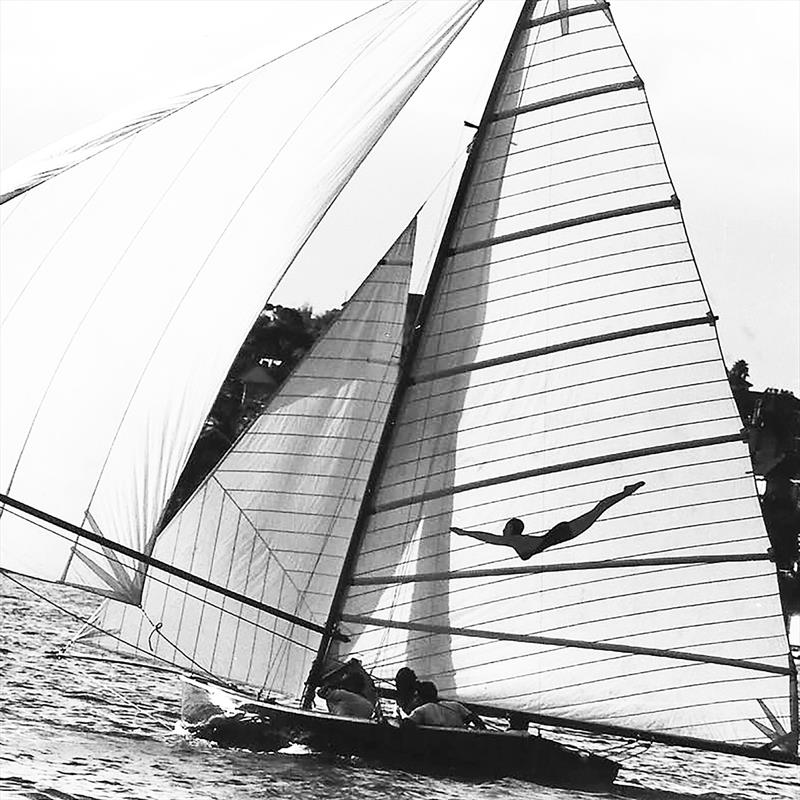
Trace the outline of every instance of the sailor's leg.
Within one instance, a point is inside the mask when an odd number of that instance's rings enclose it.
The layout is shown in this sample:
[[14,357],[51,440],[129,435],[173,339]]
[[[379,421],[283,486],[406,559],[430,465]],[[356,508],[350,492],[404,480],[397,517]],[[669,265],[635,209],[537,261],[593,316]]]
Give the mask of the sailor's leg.
[[602,514],[614,505],[632,494],[644,485],[644,481],[640,481],[633,484],[625,486],[622,491],[613,495],[607,497],[598,502],[593,509],[568,523],[571,533],[570,539],[575,537],[584,532],[595,523]]

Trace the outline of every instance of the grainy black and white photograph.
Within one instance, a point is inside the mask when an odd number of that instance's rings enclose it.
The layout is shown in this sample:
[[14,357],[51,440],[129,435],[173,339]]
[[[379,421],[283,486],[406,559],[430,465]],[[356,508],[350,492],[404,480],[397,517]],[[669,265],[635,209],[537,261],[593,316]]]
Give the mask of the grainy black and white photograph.
[[799,784],[800,555],[800,1],[780,0],[0,0],[0,796],[36,800],[385,800],[796,800]]

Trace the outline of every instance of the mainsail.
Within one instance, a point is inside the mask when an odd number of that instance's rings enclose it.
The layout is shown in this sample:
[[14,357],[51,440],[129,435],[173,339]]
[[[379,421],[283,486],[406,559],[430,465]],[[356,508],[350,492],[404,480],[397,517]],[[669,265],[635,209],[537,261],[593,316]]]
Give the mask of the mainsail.
[[[269,295],[366,156],[474,12],[477,0],[438,4],[391,3],[294,53],[165,106],[39,164],[5,188],[0,246],[2,262],[0,437],[0,492],[141,553],[152,549],[161,514],[238,347]],[[143,586],[135,562],[122,555],[88,550],[63,529],[0,508],[0,569],[73,585],[136,604]]]
[[[393,415],[393,427],[365,513],[343,603],[333,621],[351,640],[331,647],[340,659],[355,654],[386,679],[404,664],[436,682],[442,694],[459,700],[577,723],[593,723],[722,743],[778,743],[782,731],[796,731],[796,697],[782,612],[740,421],[728,387],[709,305],[699,277],[640,78],[627,55],[605,1],[527,2],[481,124],[423,307],[420,330]],[[639,478],[647,484],[579,538],[521,563],[510,550],[450,534],[450,526],[499,532],[509,517],[522,517],[530,534],[541,534]]]
[[[413,221],[346,305],[341,314],[278,391],[267,406],[158,537],[152,554],[161,560],[187,567],[192,573],[323,627],[396,382],[403,335],[416,225]],[[101,608],[80,640],[140,657],[150,657],[195,673],[208,674],[270,692],[296,694],[317,650],[320,634],[151,569],[146,575],[140,608],[109,599]]]

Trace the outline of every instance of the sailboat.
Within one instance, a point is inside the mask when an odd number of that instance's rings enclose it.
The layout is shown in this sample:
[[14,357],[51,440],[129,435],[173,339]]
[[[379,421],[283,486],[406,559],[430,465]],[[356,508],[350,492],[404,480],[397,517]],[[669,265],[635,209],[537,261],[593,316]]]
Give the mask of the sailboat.
[[[427,762],[492,775],[514,775],[548,783],[609,785],[619,764],[508,725],[509,719],[798,764],[797,680],[747,450],[727,381],[711,312],[645,95],[605,0],[524,0],[477,129],[412,332],[404,325],[416,228],[414,220],[399,220],[392,244],[328,330],[188,501],[165,526],[160,517],[223,376],[256,313],[377,143],[471,18],[479,3],[388,4],[323,40],[327,84],[319,91],[319,73],[286,83],[306,50],[178,98],[124,126],[53,155],[3,189],[2,470],[2,571],[80,587],[107,598],[75,640],[131,660],[168,665],[184,673],[184,719],[198,731],[237,743],[303,741],[317,748],[419,767]],[[404,665],[435,682],[441,695],[498,721],[493,731],[402,726],[389,719],[360,719],[330,715],[314,697],[325,673],[357,658],[390,701],[392,676]],[[517,516],[535,536],[639,479],[646,484],[580,536],[521,561],[512,549],[456,535],[450,528],[496,530]],[[88,407],[85,382],[102,377],[103,407]],[[43,313],[66,333],[56,346],[41,334]],[[210,308],[223,309],[219,324],[206,325]]]

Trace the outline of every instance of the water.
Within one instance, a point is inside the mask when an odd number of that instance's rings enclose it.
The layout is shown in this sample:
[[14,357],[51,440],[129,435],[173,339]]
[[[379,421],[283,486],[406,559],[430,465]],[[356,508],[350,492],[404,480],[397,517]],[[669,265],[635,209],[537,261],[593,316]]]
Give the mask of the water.
[[[614,790],[597,794],[549,788],[510,779],[486,783],[431,778],[369,767],[356,761],[337,760],[302,751],[266,755],[221,749],[178,733],[179,689],[176,677],[93,661],[47,658],[45,654],[67,640],[78,624],[69,616],[5,578],[0,578],[2,617],[0,628],[0,795],[4,798],[101,800],[110,796],[140,800],[247,800],[251,798],[385,800],[423,800],[429,798],[461,800],[491,800],[495,798],[557,800],[580,797],[608,800],[688,800],[699,796],[711,800],[799,800],[800,767],[656,746],[625,761]],[[76,614],[89,616],[98,600],[83,593],[30,582],[32,587]]]

